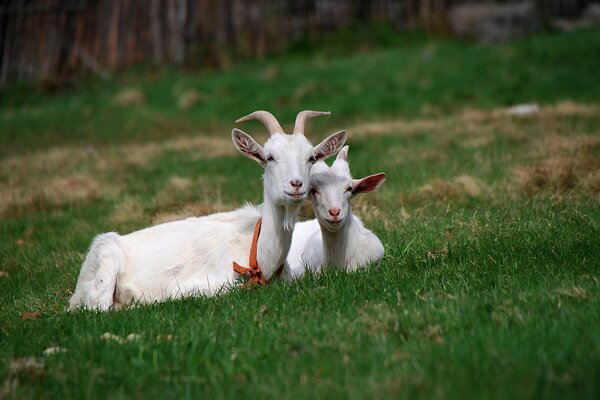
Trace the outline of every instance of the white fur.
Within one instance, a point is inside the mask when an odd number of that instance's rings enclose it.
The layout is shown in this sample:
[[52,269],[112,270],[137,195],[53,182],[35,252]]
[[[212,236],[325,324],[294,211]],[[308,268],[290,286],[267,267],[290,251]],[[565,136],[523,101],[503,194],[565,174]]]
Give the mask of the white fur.
[[[309,221],[297,223],[293,233],[292,244],[286,260],[284,275],[287,279],[293,279],[303,275],[306,271],[319,272],[325,264],[352,271],[370,264],[380,262],[384,254],[383,245],[374,233],[364,227],[361,220],[352,213],[350,201],[355,194],[376,190],[385,180],[385,174],[374,175],[360,180],[352,180],[347,160],[347,145],[340,153],[330,169],[324,162],[316,163],[311,172],[311,200],[317,218]],[[331,224],[328,209],[339,209],[339,222]],[[361,188],[361,182],[367,179],[374,180],[377,184],[367,189]]]
[[[308,182],[310,169],[315,159],[323,159],[338,151],[345,141],[345,131],[334,134],[314,148],[302,134],[287,135],[282,133],[274,133],[262,149],[249,135],[235,129],[232,133],[234,144],[245,155],[265,167],[264,180],[264,204],[256,207],[248,205],[233,211],[166,223],[121,236],[115,233],[102,234],[95,239],[83,264],[75,291],[70,301],[70,309],[85,308],[104,310],[120,307],[133,301],[144,303],[199,294],[209,295],[228,288],[240,276],[232,270],[232,261],[247,266],[254,227],[259,217],[263,218],[257,256],[265,279],[269,279],[285,260],[290,246],[298,207],[307,195],[307,184],[298,187],[298,181]],[[297,187],[290,186],[293,179]]]

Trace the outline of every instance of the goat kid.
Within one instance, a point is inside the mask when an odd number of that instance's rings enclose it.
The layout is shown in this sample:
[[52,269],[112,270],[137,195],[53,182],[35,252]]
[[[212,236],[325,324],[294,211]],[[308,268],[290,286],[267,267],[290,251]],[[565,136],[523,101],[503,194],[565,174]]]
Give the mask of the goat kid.
[[83,264],[74,293],[70,301],[70,309],[85,308],[104,310],[120,307],[133,301],[144,303],[200,294],[213,294],[220,290],[225,290],[240,276],[232,270],[232,261],[245,265],[249,256],[254,227],[258,219],[262,216],[262,228],[259,240],[257,257],[265,279],[269,279],[284,262],[289,249],[298,208],[308,194],[309,173],[313,164],[334,154],[343,146],[346,139],[345,130],[334,134],[313,148],[304,135],[304,124],[313,117],[330,113],[305,111],[298,114],[293,134],[285,134],[275,117],[267,111],[257,111],[235,122],[257,119],[266,126],[270,137],[263,147],[241,130],[233,129],[232,138],[235,146],[243,155],[254,160],[264,168],[264,203],[259,206],[248,205],[233,211],[175,221],[151,227],[122,236],[114,232],[102,234],[95,238]]
[[360,219],[352,213],[350,201],[355,195],[375,191],[385,182],[386,174],[380,173],[360,179],[352,179],[347,159],[349,147],[345,145],[330,168],[325,162],[317,162],[310,171],[310,197],[316,217],[316,219],[296,224],[293,234],[292,243],[284,269],[284,276],[288,281],[299,277],[309,270],[317,273],[326,264],[352,271],[369,264],[381,262],[384,252],[383,245],[374,233],[364,227]]

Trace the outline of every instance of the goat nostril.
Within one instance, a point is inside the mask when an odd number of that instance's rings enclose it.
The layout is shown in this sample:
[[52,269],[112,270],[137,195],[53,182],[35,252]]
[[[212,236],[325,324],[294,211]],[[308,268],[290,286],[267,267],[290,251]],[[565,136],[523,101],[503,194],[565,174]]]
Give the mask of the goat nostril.
[[298,189],[302,187],[303,186],[303,182],[300,180],[291,180],[290,183],[291,186]]
[[333,217],[335,217],[339,216],[341,210],[338,208],[332,208],[328,210],[329,214]]

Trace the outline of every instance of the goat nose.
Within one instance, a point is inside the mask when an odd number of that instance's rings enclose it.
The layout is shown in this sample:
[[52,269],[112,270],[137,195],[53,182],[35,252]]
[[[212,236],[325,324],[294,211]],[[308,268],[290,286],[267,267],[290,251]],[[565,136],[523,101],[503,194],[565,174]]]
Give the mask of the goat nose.
[[298,189],[300,189],[303,185],[303,184],[302,180],[296,179],[292,180],[290,180],[290,185],[295,188]]
[[340,211],[342,211],[338,208],[330,208],[328,211],[331,216],[334,217],[338,217],[340,215]]

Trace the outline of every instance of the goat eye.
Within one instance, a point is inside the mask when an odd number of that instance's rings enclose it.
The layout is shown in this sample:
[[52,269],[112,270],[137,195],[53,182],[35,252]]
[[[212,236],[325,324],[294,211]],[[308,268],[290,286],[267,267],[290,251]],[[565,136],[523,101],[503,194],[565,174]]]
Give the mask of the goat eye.
[[352,192],[352,187],[350,186],[346,188],[346,192]]
[[315,156],[313,154],[309,159],[308,161],[313,164],[317,162],[315,161],[317,161]]
[[317,189],[313,188],[311,188],[310,192],[314,195],[319,193]]
[[269,162],[275,161],[274,157],[272,155],[268,155],[266,158],[266,161]]

